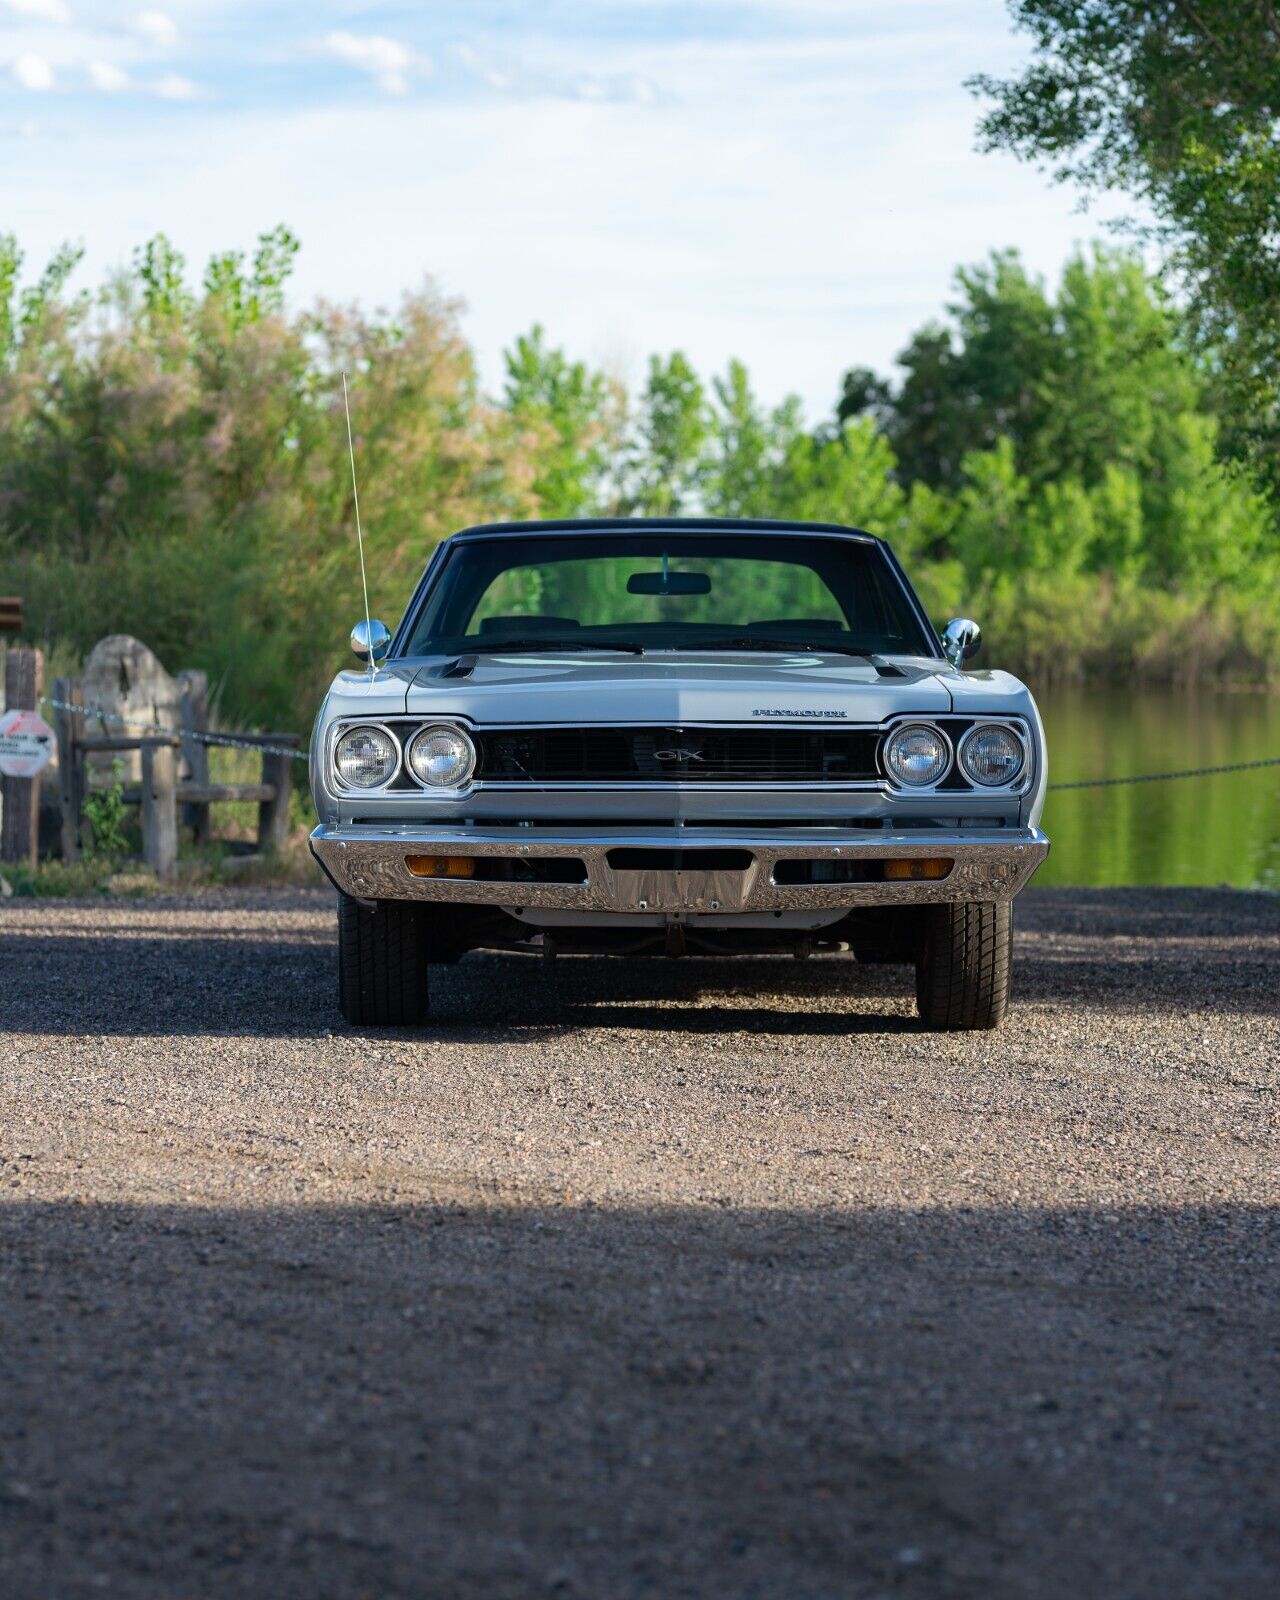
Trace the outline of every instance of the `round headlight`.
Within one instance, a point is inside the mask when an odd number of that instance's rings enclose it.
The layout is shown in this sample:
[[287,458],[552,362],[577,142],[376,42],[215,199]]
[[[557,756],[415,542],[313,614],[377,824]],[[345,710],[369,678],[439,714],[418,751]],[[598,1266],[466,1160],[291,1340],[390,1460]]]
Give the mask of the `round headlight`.
[[960,748],[960,764],[965,775],[977,784],[988,787],[1005,786],[1016,782],[1023,770],[1026,757],[1022,742],[1010,728],[994,725],[977,726],[967,735]]
[[910,787],[929,786],[939,781],[949,769],[951,754],[949,744],[940,730],[926,724],[910,724],[898,728],[890,735],[884,747],[884,763],[890,775],[897,784]]
[[464,731],[453,727],[440,725],[425,728],[416,735],[408,749],[408,763],[413,774],[424,785],[441,788],[448,787],[457,788],[465,785],[474,772],[476,761],[475,747]]
[[385,730],[371,726],[361,726],[347,731],[337,742],[334,759],[337,772],[342,781],[349,786],[362,789],[376,788],[389,780],[397,767],[398,753],[395,742]]

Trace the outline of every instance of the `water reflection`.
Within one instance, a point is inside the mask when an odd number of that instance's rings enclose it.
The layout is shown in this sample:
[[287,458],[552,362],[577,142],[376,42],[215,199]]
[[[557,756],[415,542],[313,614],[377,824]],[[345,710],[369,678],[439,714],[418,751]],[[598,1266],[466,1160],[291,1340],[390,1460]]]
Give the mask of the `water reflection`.
[[[1084,885],[1167,884],[1280,888],[1280,771],[1280,767],[1213,777],[1050,794],[1044,824],[1054,847],[1036,883]],[[1049,740],[1051,782],[1179,769],[1280,756],[1280,695],[1250,692],[1160,690],[1137,686],[1131,689],[1064,688],[1036,689]]]

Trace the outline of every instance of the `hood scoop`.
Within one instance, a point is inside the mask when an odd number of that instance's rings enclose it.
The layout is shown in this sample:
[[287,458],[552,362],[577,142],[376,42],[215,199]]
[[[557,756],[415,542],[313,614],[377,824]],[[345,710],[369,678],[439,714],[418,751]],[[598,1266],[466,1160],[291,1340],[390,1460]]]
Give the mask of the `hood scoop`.
[[478,656],[474,654],[464,654],[449,662],[444,663],[439,669],[427,675],[439,679],[465,679],[471,676],[478,662]]

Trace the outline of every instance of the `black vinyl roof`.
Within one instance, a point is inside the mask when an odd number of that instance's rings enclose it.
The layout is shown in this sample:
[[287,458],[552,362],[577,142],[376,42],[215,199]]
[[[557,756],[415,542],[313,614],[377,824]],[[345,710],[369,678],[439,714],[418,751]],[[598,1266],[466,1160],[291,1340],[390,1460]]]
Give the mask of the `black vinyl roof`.
[[612,531],[632,531],[679,532],[688,531],[731,532],[767,532],[781,535],[828,534],[842,535],[866,542],[880,543],[876,536],[861,529],[830,523],[728,518],[588,518],[494,523],[474,526],[459,531],[450,537],[459,541],[473,537],[522,536],[555,533],[589,534]]

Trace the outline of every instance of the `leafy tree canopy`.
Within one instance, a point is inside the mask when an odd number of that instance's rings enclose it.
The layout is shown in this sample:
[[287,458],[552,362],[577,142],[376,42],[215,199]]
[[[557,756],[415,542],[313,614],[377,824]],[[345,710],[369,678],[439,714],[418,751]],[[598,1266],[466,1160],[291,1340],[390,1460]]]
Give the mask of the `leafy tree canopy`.
[[1280,486],[1280,7],[1272,0],[1008,0],[1015,24],[1032,35],[1033,57],[1021,74],[1003,79],[984,74],[970,85],[995,103],[980,122],[981,145],[1046,163],[1060,179],[1130,191],[1147,202],[1197,314],[1198,332],[1215,353],[1230,423],[1228,445],[1253,457]]

